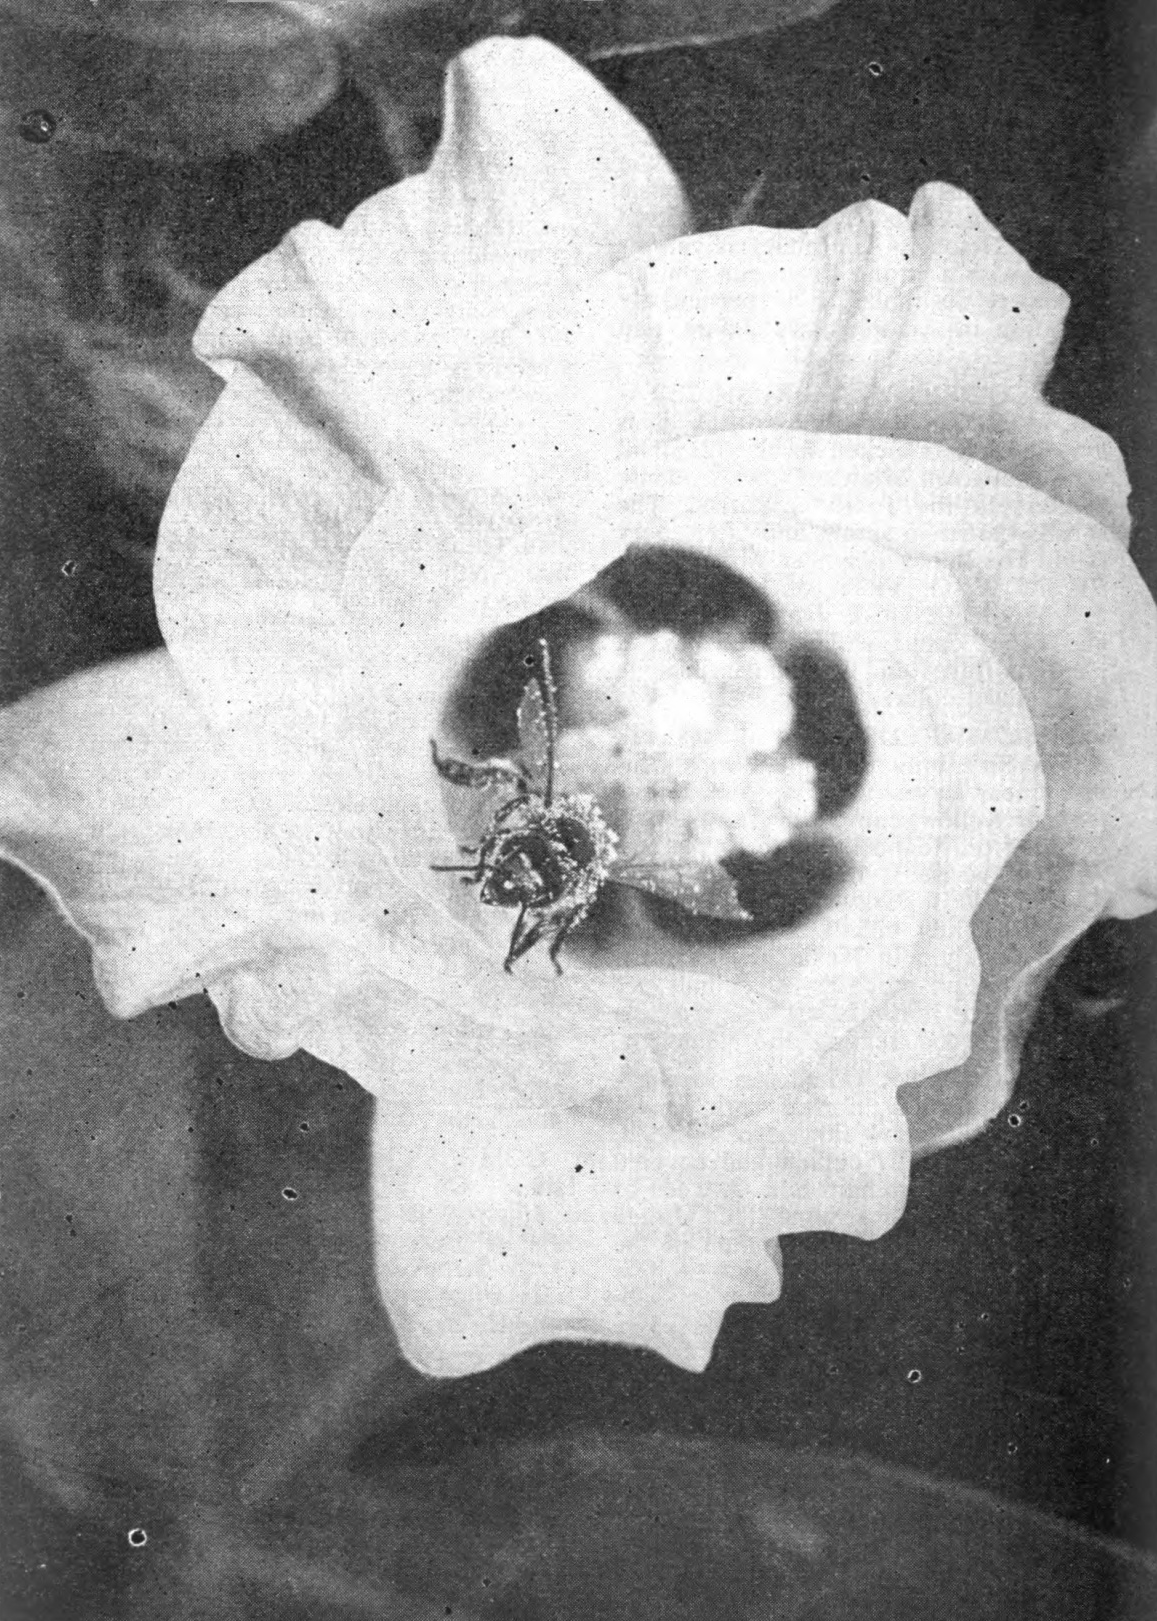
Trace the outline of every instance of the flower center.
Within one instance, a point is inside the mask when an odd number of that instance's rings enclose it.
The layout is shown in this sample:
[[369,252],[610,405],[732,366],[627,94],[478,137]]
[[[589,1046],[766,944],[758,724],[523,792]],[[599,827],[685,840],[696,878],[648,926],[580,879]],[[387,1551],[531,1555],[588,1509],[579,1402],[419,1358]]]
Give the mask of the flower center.
[[716,863],[739,849],[765,855],[783,846],[817,815],[816,766],[796,755],[789,741],[796,717],[791,682],[766,647],[737,640],[685,640],[668,628],[648,635],[604,634],[572,661],[572,703],[577,711],[597,718],[563,732],[558,749],[559,781],[598,800],[620,837],[620,851],[631,859],[674,864]]
[[[570,598],[496,630],[472,657],[449,697],[441,728],[463,758],[511,757],[519,751],[518,710],[542,641],[548,642],[558,684],[558,791],[589,795],[618,839],[616,857],[585,918],[568,937],[567,952],[626,965],[659,952],[737,944],[763,932],[796,929],[828,905],[848,878],[852,866],[831,824],[857,796],[868,767],[868,741],[850,680],[839,658],[820,642],[790,635],[764,592],[723,563],[687,549],[635,546]],[[746,918],[678,896],[671,884],[632,889],[623,868],[640,863],[688,872],[691,895],[722,867]],[[476,843],[480,832],[453,824],[460,843]]]

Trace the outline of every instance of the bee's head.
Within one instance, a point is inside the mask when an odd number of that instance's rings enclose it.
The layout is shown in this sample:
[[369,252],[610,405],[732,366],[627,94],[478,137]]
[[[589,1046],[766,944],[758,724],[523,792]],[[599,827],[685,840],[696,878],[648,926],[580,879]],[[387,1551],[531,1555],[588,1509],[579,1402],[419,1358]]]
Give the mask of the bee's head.
[[482,902],[490,905],[540,907],[550,906],[561,897],[573,879],[575,868],[560,840],[543,829],[531,827],[506,834],[497,842],[480,894]]

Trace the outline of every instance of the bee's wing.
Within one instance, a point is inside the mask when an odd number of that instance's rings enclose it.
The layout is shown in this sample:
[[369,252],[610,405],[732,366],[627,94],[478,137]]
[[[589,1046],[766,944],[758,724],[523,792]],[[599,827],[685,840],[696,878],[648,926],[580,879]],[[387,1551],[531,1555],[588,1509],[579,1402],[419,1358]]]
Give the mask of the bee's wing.
[[740,904],[735,883],[723,867],[715,863],[679,864],[632,862],[616,862],[609,873],[609,880],[675,902],[693,915],[739,922],[753,921],[751,915]]
[[517,711],[517,721],[519,737],[519,759],[530,787],[541,791],[548,778],[552,740],[547,708],[539,681],[535,679],[526,684]]

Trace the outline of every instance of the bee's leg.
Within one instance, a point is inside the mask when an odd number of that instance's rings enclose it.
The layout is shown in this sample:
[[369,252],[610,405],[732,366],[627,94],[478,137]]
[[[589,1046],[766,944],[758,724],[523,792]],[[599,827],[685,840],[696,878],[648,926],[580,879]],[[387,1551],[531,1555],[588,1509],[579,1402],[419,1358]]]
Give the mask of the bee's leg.
[[432,865],[429,870],[436,872],[463,874],[462,883],[469,885],[476,884],[482,881],[487,871],[485,861],[467,866],[459,865]]
[[[512,972],[513,963],[527,951],[533,943],[533,938],[528,942],[524,939],[523,929],[527,908],[524,904],[520,910],[513,929],[507,954],[503,964],[504,971],[508,973]],[[525,931],[527,935],[533,935],[533,929]]]
[[525,792],[526,784],[524,775],[510,761],[492,760],[475,765],[439,754],[435,740],[431,738],[430,743],[433,762],[439,774],[446,780],[457,786],[471,788],[480,788],[507,782],[521,793]]
[[560,951],[566,939],[570,933],[585,916],[585,910],[567,919],[558,929],[549,949],[549,956],[557,974],[561,975],[564,971],[558,959]]
[[511,816],[522,809],[528,802],[528,794],[524,792],[501,806],[493,814],[491,828],[486,837],[492,840],[496,838],[498,832]]
[[540,918],[528,927],[523,928],[521,915],[513,936],[505,965],[510,971],[510,966],[548,936],[552,937],[550,955],[557,973],[563,972],[556,955],[560,943],[559,934],[565,935],[571,925],[567,924],[560,929],[556,921],[550,917]]

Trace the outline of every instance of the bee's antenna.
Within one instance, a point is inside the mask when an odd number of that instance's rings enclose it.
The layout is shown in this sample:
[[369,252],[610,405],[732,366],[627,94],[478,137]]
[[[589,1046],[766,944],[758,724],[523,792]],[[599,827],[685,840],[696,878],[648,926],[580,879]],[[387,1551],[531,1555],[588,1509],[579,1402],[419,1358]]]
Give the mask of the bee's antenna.
[[556,690],[554,685],[548,641],[541,637],[538,644],[541,656],[541,669],[540,684],[544,700],[547,741],[546,779],[544,799],[547,809],[552,805],[554,762],[558,725]]

